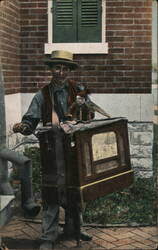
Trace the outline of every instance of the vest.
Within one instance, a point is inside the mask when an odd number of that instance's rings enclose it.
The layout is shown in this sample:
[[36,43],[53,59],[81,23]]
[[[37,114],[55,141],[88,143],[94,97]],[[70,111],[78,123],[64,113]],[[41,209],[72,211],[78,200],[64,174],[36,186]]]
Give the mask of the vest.
[[[49,89],[50,83],[42,88],[42,93],[44,98],[44,102],[42,108],[42,118],[43,124],[45,127],[46,123],[51,123],[52,115],[52,101],[51,96],[49,92]],[[69,108],[71,106],[73,102],[75,102],[77,94],[78,93],[76,87],[76,82],[72,80],[68,80],[68,104]]]

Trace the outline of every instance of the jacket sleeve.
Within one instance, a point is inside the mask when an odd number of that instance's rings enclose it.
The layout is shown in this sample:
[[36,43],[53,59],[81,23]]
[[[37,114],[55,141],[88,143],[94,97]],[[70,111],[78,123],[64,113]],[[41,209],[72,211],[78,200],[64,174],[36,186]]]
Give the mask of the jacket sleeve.
[[27,111],[22,118],[22,123],[28,124],[32,130],[36,130],[35,129],[41,119],[42,114],[41,113],[42,106],[43,102],[43,96],[41,92],[41,90],[37,92],[33,98],[29,107]]

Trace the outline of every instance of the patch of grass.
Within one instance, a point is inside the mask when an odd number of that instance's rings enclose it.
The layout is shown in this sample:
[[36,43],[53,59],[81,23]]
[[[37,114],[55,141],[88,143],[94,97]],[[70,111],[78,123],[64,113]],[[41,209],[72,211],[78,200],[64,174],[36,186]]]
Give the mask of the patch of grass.
[[117,192],[98,199],[94,201],[88,202],[84,215],[84,223],[115,224],[122,224],[126,223],[129,224],[134,223],[151,225],[155,224],[156,220],[156,209],[154,203],[156,199],[156,190],[155,190],[153,178],[145,179],[138,178],[131,187],[120,192]]
[[32,177],[33,191],[36,196],[36,194],[40,195],[41,193],[41,177],[40,160],[40,149],[37,147],[32,147],[28,148],[25,148],[25,150],[24,154],[29,158],[32,160]]

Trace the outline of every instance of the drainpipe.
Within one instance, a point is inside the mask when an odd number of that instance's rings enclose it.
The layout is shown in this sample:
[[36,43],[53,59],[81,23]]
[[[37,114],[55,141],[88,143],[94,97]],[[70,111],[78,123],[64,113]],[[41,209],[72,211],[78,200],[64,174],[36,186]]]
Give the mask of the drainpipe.
[[[153,118],[154,130],[153,149],[153,162],[154,178],[157,191],[158,191],[158,170],[157,172],[158,166],[158,0],[153,0],[152,3],[153,3],[152,16],[152,64],[153,68],[152,73],[152,89],[154,105],[154,120]],[[156,204],[157,208],[157,212],[158,210],[158,203]],[[158,217],[157,215],[157,219],[158,221]]]
[[[15,166],[15,167],[19,169],[21,182],[21,197],[22,207],[27,215],[34,217],[38,214],[40,210],[40,206],[35,203],[33,198],[32,185],[32,164],[31,160],[27,157],[23,155],[19,155],[19,153],[13,151],[6,148],[6,126],[5,111],[4,90],[2,70],[0,67],[0,196],[13,195],[13,190],[10,184],[8,177],[8,161],[12,162]],[[0,66],[1,68],[1,63]]]
[[30,159],[29,158],[14,151],[6,148],[6,129],[5,108],[4,91],[3,76],[1,67],[1,63],[0,65],[0,195],[13,195],[13,190],[9,182],[8,175],[8,161],[9,161],[14,164],[17,169],[18,167],[21,176],[19,176],[23,179],[26,177],[30,179],[30,184],[31,186],[32,172],[32,164]]
[[[1,158],[0,159],[0,228],[6,224],[8,222],[12,215],[12,211],[11,207],[12,201],[14,198],[13,191],[8,181],[8,171],[7,162]],[[6,147],[6,128],[5,119],[4,92],[3,79],[1,65],[1,61],[0,64],[0,150]],[[0,238],[0,249],[2,245],[1,235]],[[3,183],[5,187],[1,188],[1,184],[3,187]]]

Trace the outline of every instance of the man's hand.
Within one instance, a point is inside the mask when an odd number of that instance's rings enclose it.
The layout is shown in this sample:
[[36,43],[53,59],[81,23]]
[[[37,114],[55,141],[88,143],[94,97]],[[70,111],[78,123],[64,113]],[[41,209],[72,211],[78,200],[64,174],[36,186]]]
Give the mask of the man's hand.
[[16,123],[13,127],[13,132],[16,133],[20,133],[24,135],[28,135],[32,134],[32,130],[30,126],[28,125],[30,124],[22,123]]

